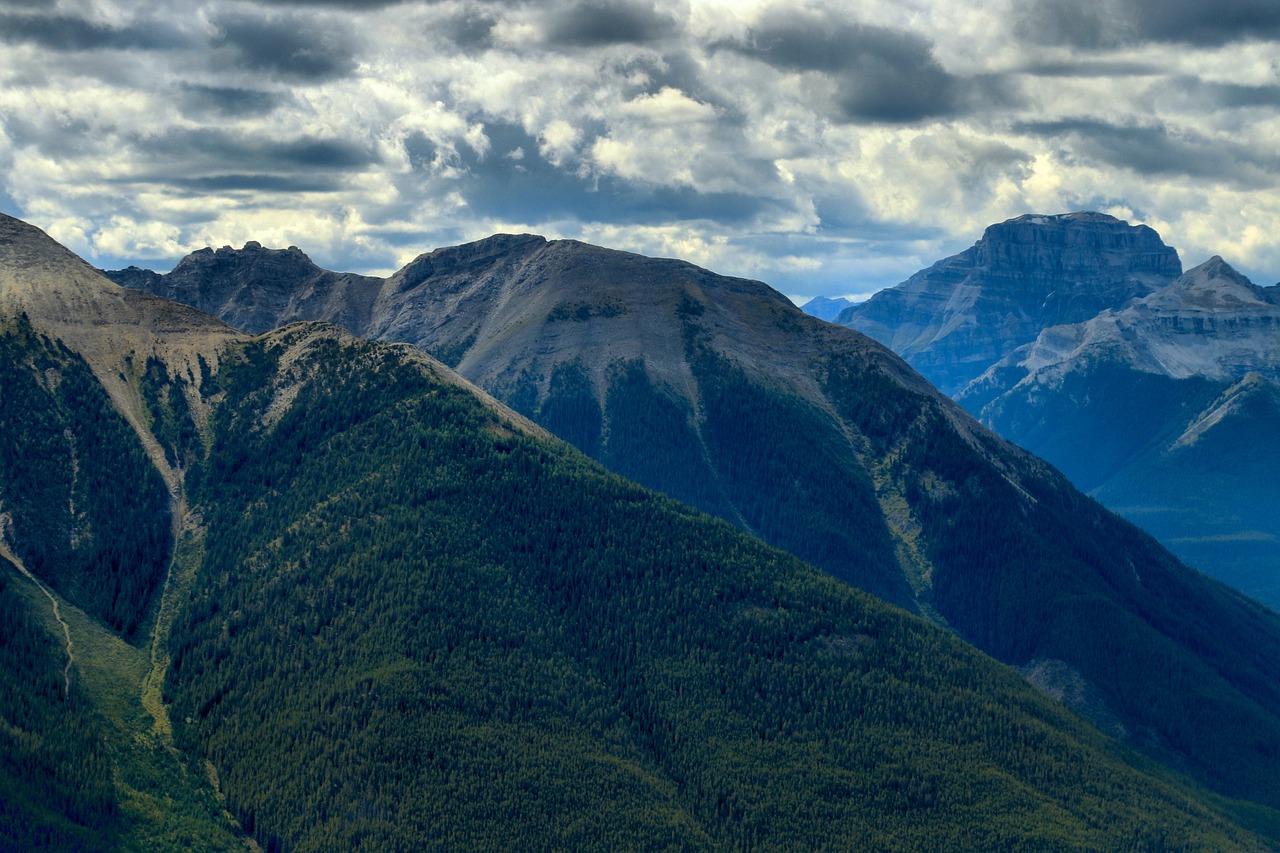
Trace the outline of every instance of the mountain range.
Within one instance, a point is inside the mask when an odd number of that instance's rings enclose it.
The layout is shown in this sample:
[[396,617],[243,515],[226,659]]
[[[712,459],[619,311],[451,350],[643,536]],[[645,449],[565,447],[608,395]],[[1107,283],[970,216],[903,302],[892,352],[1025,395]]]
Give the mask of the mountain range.
[[[966,409],[1002,435],[1053,463],[1082,489],[1157,536],[1181,558],[1274,607],[1280,607],[1280,517],[1272,510],[1280,464],[1272,439],[1280,417],[1274,402],[1280,394],[1280,287],[1259,288],[1217,257],[1175,279],[1178,262],[1152,231],[1098,213],[1024,217],[991,227],[975,246],[842,313],[839,319],[890,344],[928,377],[943,384]],[[1074,304],[1079,311],[1049,310],[1059,303]],[[1034,304],[1049,293],[1040,310]]]
[[[962,634],[992,611],[1007,617],[990,628],[1026,651],[1097,645],[1098,664],[1080,658],[1068,687],[1113,701],[1129,741],[1247,803],[1214,795],[1103,734],[949,632],[854,589],[737,529],[614,475],[411,345],[366,342],[332,325],[303,321],[251,338],[198,311],[111,283],[34,227],[0,216],[0,391],[9,453],[0,472],[4,508],[0,726],[0,834],[4,846],[85,849],[277,849],[575,847],[992,849],[1266,849],[1280,833],[1274,799],[1280,629],[1274,615],[1181,567],[1151,541],[1081,497],[1045,467],[987,433],[886,351],[853,333],[806,319],[762,287],[680,266],[673,313],[685,323],[686,364],[704,358],[779,419],[807,401],[755,389],[745,367],[726,364],[734,292],[763,318],[847,340],[829,381],[865,458],[885,457],[884,498],[932,557],[935,587],[968,591],[968,601],[941,594]],[[506,239],[426,256],[418,283],[515,243],[531,255],[553,244]],[[545,326],[627,317],[619,290],[585,303],[585,289],[566,289],[571,307]],[[982,550],[1000,541],[1020,569],[991,585]],[[616,390],[677,399],[650,377],[647,358]],[[576,260],[619,261],[610,254],[571,244]],[[671,284],[655,274],[641,292],[671,295]],[[714,390],[706,365],[689,365],[694,378]],[[1043,598],[1033,619],[1021,608],[1031,592]],[[976,550],[942,531],[964,527]],[[41,554],[91,555],[66,565]],[[1040,621],[1080,633],[1045,635]],[[1071,666],[1041,659],[1040,675]],[[1095,582],[1118,559],[1110,587]]]
[[885,348],[847,329],[811,318],[763,283],[724,277],[688,264],[527,235],[503,235],[423,254],[386,280],[355,280],[320,270],[299,251],[247,247],[193,253],[168,275],[112,274],[163,295],[230,316],[234,305],[278,306],[280,313],[245,329],[252,333],[300,320],[345,321],[356,336],[418,345],[497,398],[620,474],[719,517],[865,590],[935,620],[994,657],[1015,666],[1118,737],[1230,794],[1270,800],[1269,739],[1280,741],[1268,656],[1242,658],[1240,645],[1280,643],[1280,623],[1274,613],[1183,567],[1153,541],[1082,495],[1051,467],[992,434]]

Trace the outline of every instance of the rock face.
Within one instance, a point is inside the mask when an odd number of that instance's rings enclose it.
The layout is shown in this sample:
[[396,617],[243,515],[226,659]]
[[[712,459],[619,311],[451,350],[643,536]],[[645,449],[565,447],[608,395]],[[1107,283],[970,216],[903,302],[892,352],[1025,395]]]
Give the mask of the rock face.
[[[525,235],[500,236],[423,255],[380,285],[359,334],[418,344],[500,399],[619,473],[725,519],[851,582],[940,621],[989,654],[1019,667],[1045,661],[1079,679],[1064,696],[1147,752],[1175,762],[1223,791],[1276,800],[1272,782],[1280,770],[1280,717],[1265,709],[1280,707],[1280,680],[1240,649],[1273,642],[1280,657],[1280,623],[1267,609],[1184,567],[1152,540],[1083,496],[1053,469],[986,430],[884,347],[851,330],[809,317],[763,283],[724,277],[684,263]],[[252,282],[201,284],[214,303],[238,289],[256,305],[267,304]],[[348,309],[338,299],[298,303],[286,298],[274,304],[314,306],[317,319],[333,319]],[[1226,717],[1250,720],[1240,727],[1217,724]],[[1185,702],[1186,685],[1196,685],[1197,701]]]
[[1104,310],[1118,308],[1169,283],[1182,272],[1177,254],[1148,226],[1134,226],[1105,214],[1083,212],[1051,216],[1025,215],[990,227],[973,247],[921,271],[904,282],[842,312],[836,320],[885,343],[945,393],[955,395],[997,361],[1050,326],[1087,320]]
[[367,325],[372,303],[383,280],[351,274],[334,273],[317,267],[298,247],[279,250],[267,249],[252,241],[239,250],[228,247],[203,249],[185,257],[174,270],[164,276],[134,267],[118,271],[105,271],[105,275],[124,287],[139,288],[219,317],[236,327],[257,335],[285,323],[319,316],[351,330]]
[[1000,433],[1054,463],[1078,485],[1155,534],[1187,561],[1276,607],[1280,607],[1280,515],[1274,511],[1276,482],[1280,482],[1280,458],[1274,438],[1280,428],[1280,300],[1275,288],[1256,287],[1217,256],[1166,287],[1119,310],[1105,311],[1084,323],[1052,327],[990,369],[959,396],[959,401]]

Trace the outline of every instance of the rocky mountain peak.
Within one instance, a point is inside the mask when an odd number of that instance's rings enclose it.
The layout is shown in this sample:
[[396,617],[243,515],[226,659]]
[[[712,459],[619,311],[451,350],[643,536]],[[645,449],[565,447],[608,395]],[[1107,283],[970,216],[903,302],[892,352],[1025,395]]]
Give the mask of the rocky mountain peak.
[[1271,307],[1263,291],[1219,256],[1214,257],[1189,271],[1166,290],[1148,297],[1144,302],[1155,308],[1167,310],[1176,306],[1207,311],[1228,311],[1239,310],[1252,306],[1265,310]]
[[305,253],[295,246],[284,249],[266,249],[258,241],[247,241],[240,250],[227,246],[216,249],[208,247],[192,252],[181,260],[171,274],[177,277],[190,276],[225,275],[236,271],[274,274],[282,276],[313,275],[322,271]]
[[40,229],[19,219],[0,213],[0,260],[6,268],[56,265],[60,264],[88,268],[87,264]]
[[831,298],[824,296],[817,296],[804,304],[801,309],[808,314],[830,322],[835,321],[841,312],[855,304],[852,300],[842,297]]
[[1054,290],[1045,290],[1045,286],[1054,287],[1065,279],[1079,290],[1090,289],[1089,277],[1099,273],[1170,279],[1180,275],[1182,270],[1176,251],[1163,243],[1155,231],[1144,225],[1133,225],[1106,214],[1091,211],[1054,215],[1027,214],[989,227],[974,248],[974,268],[995,274],[1011,274],[1027,295],[1054,296]]
[[469,268],[479,268],[486,267],[496,260],[515,256],[523,257],[547,245],[548,241],[543,236],[528,234],[496,234],[482,240],[450,247],[443,247],[418,256],[392,277],[399,290],[408,289],[429,278],[465,272]]
[[[1189,271],[1168,287],[1135,302],[1128,311],[1136,316],[1199,317],[1198,323],[1208,323],[1215,327],[1227,322],[1237,323],[1261,316],[1271,317],[1267,324],[1280,320],[1274,304],[1263,289],[1254,284],[1219,256],[1214,257]],[[1196,344],[1201,347],[1213,347],[1214,341],[1208,340]],[[1209,327],[1198,329],[1202,333],[1209,332]]]
[[288,322],[304,319],[323,319],[357,333],[362,331],[383,279],[328,271],[315,264],[308,255],[294,245],[284,249],[267,248],[257,241],[248,241],[241,249],[205,247],[184,257],[171,272],[163,275],[136,268],[105,272],[106,277],[127,288],[137,288],[223,317],[239,328],[257,335]]
[[[26,312],[35,326],[43,332],[68,341],[74,348],[89,347],[87,342],[109,343],[112,351],[126,352],[129,346],[140,350],[155,349],[151,338],[162,328],[180,328],[193,334],[208,332],[216,337],[234,331],[215,318],[183,306],[157,300],[145,293],[123,289],[37,227],[0,213],[0,306],[10,313]],[[109,333],[103,330],[109,322],[117,327]],[[92,365],[107,370],[90,359]]]
[[1216,255],[1167,286],[1119,309],[1103,311],[1087,321],[1048,327],[1033,342],[1015,350],[959,392],[958,399],[975,413],[998,396],[1018,387],[1057,387],[1071,374],[1087,375],[1104,363],[1139,372],[1179,379],[1199,377],[1219,382],[1238,382],[1253,370],[1274,379],[1280,378],[1280,356],[1274,343],[1280,324],[1280,310],[1267,293]]
[[953,395],[995,363],[1051,325],[1082,322],[1107,309],[1114,309],[1167,285],[1183,272],[1177,253],[1146,225],[1133,225],[1101,212],[1079,212],[1055,215],[1028,214],[988,227],[976,245],[913,275],[908,280],[840,313],[838,320],[889,345],[942,390]]

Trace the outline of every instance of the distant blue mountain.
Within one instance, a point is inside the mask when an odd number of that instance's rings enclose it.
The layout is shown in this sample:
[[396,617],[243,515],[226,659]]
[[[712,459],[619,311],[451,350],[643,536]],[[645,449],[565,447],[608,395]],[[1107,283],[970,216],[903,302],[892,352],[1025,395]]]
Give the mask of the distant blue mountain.
[[1162,290],[1115,311],[1106,311],[1083,323],[1050,328],[991,368],[957,397],[961,403],[1000,433],[1054,463],[1079,486],[1150,531],[1187,562],[1280,609],[1280,442],[1280,289],[1257,287],[1216,256]]
[[1026,215],[989,227],[975,246],[922,270],[903,282],[841,312],[836,321],[861,331],[890,347],[945,393],[955,396],[990,366],[1052,325],[1084,321],[1107,309],[1118,308],[1171,282],[1183,271],[1176,252],[1147,226],[1134,226],[1106,214],[1082,212],[1051,216]]
[[829,322],[833,322],[841,312],[855,304],[852,300],[842,297],[832,297],[818,296],[805,303],[802,307],[803,311],[810,315]]

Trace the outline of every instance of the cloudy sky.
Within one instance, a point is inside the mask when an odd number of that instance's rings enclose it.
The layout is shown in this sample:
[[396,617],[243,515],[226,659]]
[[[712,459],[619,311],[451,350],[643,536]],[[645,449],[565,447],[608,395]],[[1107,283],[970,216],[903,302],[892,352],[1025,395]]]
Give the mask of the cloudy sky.
[[389,272],[423,251],[504,231],[527,231],[693,261],[721,272],[760,278],[797,297],[872,292],[976,241],[986,225],[1022,214],[1094,209],[1153,226],[1192,266],[1216,252],[1264,285],[1280,279],[1280,2],[1271,0],[892,0],[825,2],[540,0],[404,2],[392,0],[0,0],[0,210],[29,220],[102,267],[136,264],[166,271],[185,252],[208,245],[298,245],[325,267],[350,271]]

